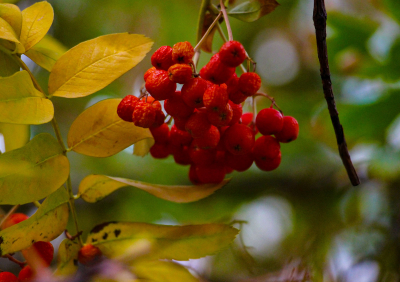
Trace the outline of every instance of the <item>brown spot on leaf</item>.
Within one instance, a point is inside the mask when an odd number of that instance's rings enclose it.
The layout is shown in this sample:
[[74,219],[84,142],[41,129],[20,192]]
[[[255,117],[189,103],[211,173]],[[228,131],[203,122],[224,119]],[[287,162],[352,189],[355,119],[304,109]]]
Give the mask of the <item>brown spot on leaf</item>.
[[110,221],[112,222],[108,222],[100,224],[94,227],[90,232],[91,233],[98,233],[102,230],[107,226],[110,224],[114,223],[118,223],[115,221]]
[[117,229],[115,230],[114,231],[115,237],[118,237],[120,235],[121,231],[122,230]]
[[108,236],[108,233],[103,233],[105,234],[101,237],[105,240],[106,240]]

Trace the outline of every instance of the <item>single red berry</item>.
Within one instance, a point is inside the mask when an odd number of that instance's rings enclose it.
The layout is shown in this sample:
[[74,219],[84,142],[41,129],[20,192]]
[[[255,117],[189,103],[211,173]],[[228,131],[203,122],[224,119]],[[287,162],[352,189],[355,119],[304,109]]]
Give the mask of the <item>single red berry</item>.
[[191,62],[194,55],[194,49],[192,45],[188,42],[186,41],[184,42],[179,42],[174,45],[172,49],[172,58],[175,63],[182,64],[188,64]]
[[189,146],[193,139],[191,135],[186,131],[178,129],[175,124],[171,127],[170,138],[170,143],[175,146]]
[[182,94],[182,97],[185,103],[190,107],[195,108],[199,108],[204,107],[203,100],[203,96],[208,86],[206,80],[203,79],[199,77],[198,78],[194,78],[190,80],[185,84],[183,86],[181,90]]
[[253,163],[254,159],[251,153],[249,153],[242,155],[234,155],[228,152],[225,152],[225,161],[224,163],[231,168],[235,170],[240,172],[245,171],[249,169]]
[[176,83],[184,84],[188,82],[192,77],[192,69],[190,65],[184,64],[173,64],[168,70],[168,72],[170,80]]
[[210,129],[211,125],[207,118],[207,113],[198,111],[193,113],[188,120],[185,125],[185,129],[190,133],[193,138],[198,138],[203,136]]
[[232,107],[228,104],[226,104],[225,108],[224,108],[218,112],[210,111],[207,112],[207,115],[208,119],[212,125],[220,127],[223,126],[227,126],[231,121],[233,116],[233,112]]
[[7,218],[7,220],[2,224],[1,228],[4,229],[5,229],[23,221],[29,218],[27,215],[20,213],[15,213],[13,214]]
[[186,131],[185,127],[186,123],[189,120],[187,119],[182,119],[174,118],[174,124],[177,128],[181,130]]
[[197,175],[196,168],[197,166],[193,164],[190,167],[188,175],[189,176],[189,180],[195,185],[200,185],[202,184],[200,180]]
[[[156,110],[156,114],[154,123],[149,127],[152,128],[156,128],[160,126],[164,123],[165,119],[165,115],[163,111],[161,110]],[[153,106],[154,108],[154,103]]]
[[218,183],[222,182],[225,176],[225,167],[222,163],[218,163],[217,162],[207,165],[201,165],[203,166],[198,165],[196,168],[196,172],[200,182],[205,183]]
[[236,104],[240,104],[244,102],[247,98],[247,96],[243,94],[240,90],[237,90],[237,91],[230,94],[229,93],[229,98],[232,102]]
[[157,111],[151,104],[140,101],[139,101],[136,106],[133,112],[132,116],[132,120],[136,126],[146,128],[148,128],[154,124],[156,116]]
[[242,93],[239,89],[238,82],[239,84],[239,79],[236,74],[235,72],[227,82],[226,81],[228,95],[230,100],[235,104],[240,104],[244,102],[247,98],[247,96]]
[[159,159],[163,159],[168,157],[170,153],[168,142],[167,144],[163,143],[155,143],[150,149],[150,153],[153,158]]
[[122,99],[117,108],[117,113],[120,118],[125,121],[132,122],[132,115],[137,103],[139,100],[138,98],[132,95],[128,95]]
[[239,84],[238,82],[239,89],[243,94],[247,96],[251,96],[257,93],[261,86],[261,79],[256,73],[252,72],[248,72],[241,75],[239,79]]
[[19,282],[18,278],[12,273],[8,272],[0,272],[0,282]]
[[273,159],[279,155],[280,151],[280,145],[278,141],[273,136],[265,135],[260,137],[255,141],[253,150],[253,154],[254,160],[260,160]]
[[[224,139],[224,135],[225,131],[230,127],[228,126],[223,126],[218,128],[220,132],[220,140],[216,148],[219,151],[225,151],[226,149]],[[223,161],[222,159],[221,161]]]
[[280,166],[281,160],[281,152],[279,152],[278,156],[272,159],[259,159],[255,160],[255,163],[257,167],[261,170],[266,171],[271,171],[275,169]]
[[189,148],[189,155],[190,157],[192,162],[197,165],[206,165],[210,164],[214,162],[216,157],[216,152],[215,150],[203,149],[198,145],[196,141],[198,139],[194,139]]
[[206,90],[203,97],[203,101],[205,106],[209,111],[218,112],[224,109],[226,106],[229,100],[227,92],[227,88],[225,84],[221,84],[223,85],[213,85]]
[[91,262],[97,258],[99,258],[102,254],[101,250],[97,247],[92,245],[93,244],[86,244],[79,250],[78,255],[78,260],[81,264],[86,265],[90,264]]
[[216,148],[219,142],[220,138],[220,133],[217,127],[212,125],[211,125],[210,129],[201,137],[195,139],[198,146],[203,149],[209,149]]
[[229,124],[231,126],[239,122],[242,115],[243,110],[242,109],[242,105],[233,103],[234,102],[230,101],[227,103],[231,106],[233,115],[232,114],[232,118]]
[[152,105],[157,111],[161,111],[162,109],[161,103],[157,100],[156,101],[153,97],[149,96],[144,96],[146,97],[143,97],[139,100],[141,101]]
[[165,123],[164,122],[161,126],[154,128],[150,128],[150,130],[152,134],[154,139],[155,139],[155,143],[164,144],[168,143],[170,138],[170,131],[169,126]]
[[267,109],[263,109],[257,114],[256,121],[256,125],[261,134],[266,135],[270,135],[275,134],[281,131],[283,127],[283,118],[282,114],[278,111],[272,108],[265,108]]
[[200,70],[200,75],[202,78],[207,80],[215,84],[221,84],[227,82],[235,72],[235,68],[229,67],[222,63],[219,58],[219,53],[213,55],[209,62]]
[[33,269],[28,265],[21,269],[21,271],[19,273],[18,278],[20,282],[28,282],[33,281],[35,275]]
[[246,58],[246,52],[243,46],[240,42],[236,41],[229,41],[225,43],[224,43],[220,49],[219,51],[220,57],[221,62],[230,67],[236,67],[243,63],[243,62]]
[[151,58],[151,62],[154,67],[160,70],[168,70],[168,68],[174,64],[173,60],[172,59],[172,47],[168,46],[162,46],[157,50],[155,52]]
[[224,136],[224,141],[226,149],[231,153],[235,155],[241,155],[249,153],[252,149],[254,144],[254,136],[252,130],[247,126],[243,124],[236,124],[231,126],[225,131]]
[[281,131],[277,133],[275,133],[275,136],[278,141],[283,143],[287,143],[296,140],[298,136],[299,132],[299,127],[298,123],[296,119],[290,116],[284,116],[283,119],[283,127]]
[[178,146],[180,147],[175,147],[173,151],[174,151],[173,154],[174,160],[177,164],[184,165],[189,165],[192,163],[189,155],[189,151],[188,146]]
[[38,241],[39,242],[35,242],[32,246],[21,251],[23,255],[27,261],[29,265],[31,265],[33,269],[39,269],[41,268],[50,266],[51,262],[53,259],[54,252],[54,248],[52,244],[50,242]]
[[159,100],[164,100],[170,98],[170,96],[172,96],[176,89],[176,83],[175,83],[169,79],[169,76],[167,71],[161,70],[156,70],[148,76],[148,77],[145,84],[146,90],[151,94],[154,99]]
[[182,119],[186,119],[190,117],[194,110],[194,108],[187,105],[184,101],[182,97],[182,92],[180,91],[176,91],[169,99],[165,100],[164,104],[164,108],[166,112],[170,115],[175,118]]
[[144,75],[144,81],[146,81],[149,76],[155,71],[158,70],[154,67],[152,67],[146,71]]

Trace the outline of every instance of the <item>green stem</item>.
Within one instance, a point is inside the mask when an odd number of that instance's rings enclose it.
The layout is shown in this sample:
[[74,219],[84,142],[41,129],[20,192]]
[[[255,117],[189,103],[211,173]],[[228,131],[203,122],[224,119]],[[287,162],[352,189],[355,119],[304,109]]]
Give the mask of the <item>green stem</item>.
[[[77,215],[74,202],[75,198],[73,194],[72,189],[71,178],[69,174],[66,185],[69,196],[69,203],[71,211],[71,213],[73,217],[76,230],[76,234],[79,234],[79,228],[78,222],[77,219]],[[83,244],[82,237],[79,235],[78,238],[79,243],[82,248]]]
[[226,25],[226,29],[227,27],[229,41],[232,41],[233,39],[233,35],[231,27],[229,21],[228,17],[223,0],[220,0],[221,11],[222,11]]
[[44,92],[43,90],[35,78],[30,70],[27,66],[19,56],[15,54],[12,55],[12,56],[14,60],[16,60],[23,70],[26,70],[29,74],[36,89],[41,92],[46,96],[47,96]]
[[210,4],[211,0],[202,0],[198,19],[197,32],[197,36],[196,43],[197,43],[201,40],[202,36],[202,31],[204,22],[204,18],[207,10]]
[[67,150],[62,139],[61,133],[57,122],[54,116],[53,115],[53,119],[51,121],[56,136],[58,141],[62,148],[64,153],[64,155],[66,155],[65,152],[67,152]]

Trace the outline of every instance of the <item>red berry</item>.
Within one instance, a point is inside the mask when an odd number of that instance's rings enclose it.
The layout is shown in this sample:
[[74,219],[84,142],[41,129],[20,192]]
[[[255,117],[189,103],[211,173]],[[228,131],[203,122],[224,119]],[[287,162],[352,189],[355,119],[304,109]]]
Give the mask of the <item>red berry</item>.
[[281,131],[283,127],[283,118],[282,114],[278,111],[272,108],[265,108],[267,109],[262,109],[258,114],[256,118],[256,125],[261,134],[266,135],[270,135],[275,134]]
[[275,169],[280,165],[281,161],[281,152],[278,153],[280,154],[276,157],[272,159],[259,159],[255,160],[255,163],[257,167],[261,170],[266,171],[271,171]]
[[156,110],[151,104],[140,101],[141,102],[138,102],[132,115],[132,120],[136,126],[146,128],[148,128],[154,124],[156,116]]
[[8,217],[8,219],[2,224],[1,228],[4,229],[5,229],[23,221],[29,218],[27,215],[20,213],[15,213]]
[[253,157],[251,153],[249,153],[242,155],[234,155],[228,152],[225,152],[225,164],[231,168],[240,172],[244,171],[250,168],[253,162]]
[[258,129],[253,122],[253,113],[244,113],[241,118],[242,122],[242,124],[249,126],[252,130],[255,136],[258,132]]
[[156,143],[163,144],[165,144],[169,142],[170,134],[170,130],[167,124],[165,123],[164,122],[161,126],[154,128],[150,128],[150,130]]
[[221,84],[223,85],[213,85],[206,90],[203,97],[203,101],[205,106],[209,111],[218,112],[224,109],[227,104],[229,99],[228,96],[227,92],[227,88],[225,84]]
[[145,96],[140,99],[140,101],[145,102],[152,105],[157,111],[161,111],[162,109],[161,103],[153,98],[154,97],[149,96]]
[[164,100],[169,98],[175,93],[176,87],[176,83],[175,83],[169,79],[169,76],[167,71],[161,70],[157,70],[155,71],[149,75],[146,81],[145,86],[147,90],[152,96],[154,99],[159,100]]
[[193,113],[188,120],[185,125],[185,129],[190,133],[193,138],[198,138],[203,136],[210,129],[211,125],[207,118],[207,113],[198,111]]
[[163,159],[168,157],[170,153],[169,146],[168,144],[162,143],[155,143],[150,149],[150,153],[153,158],[159,159]]
[[280,151],[280,146],[279,142],[272,136],[266,135],[258,138],[255,142],[253,150],[253,156],[255,160],[260,160],[273,159],[279,155]]
[[86,265],[90,264],[93,260],[101,256],[102,254],[101,250],[97,247],[92,245],[93,244],[86,244],[79,250],[78,255],[78,260],[81,264]]
[[170,143],[175,146],[189,146],[193,139],[191,135],[186,131],[178,129],[175,124],[171,127],[170,138]]
[[174,123],[177,128],[181,130],[186,131],[185,126],[188,119],[182,119],[174,118]]
[[230,67],[236,67],[243,63],[243,62],[246,58],[246,52],[243,46],[240,42],[236,41],[229,41],[225,43],[224,43],[220,49],[219,51],[220,57],[221,62]]
[[158,70],[154,67],[152,67],[146,71],[144,75],[144,81],[146,81],[149,76],[156,70]]
[[256,73],[252,72],[248,72],[241,75],[239,79],[239,84],[238,82],[239,89],[243,94],[247,96],[251,96],[257,93],[261,86],[261,79]]
[[298,123],[296,119],[290,116],[284,116],[283,119],[283,127],[281,131],[275,134],[276,139],[280,142],[285,143],[287,143],[296,140],[298,136],[299,131],[299,127]]
[[196,168],[196,172],[200,182],[205,183],[218,183],[222,182],[225,176],[225,166],[221,163],[215,163],[217,162],[207,165],[201,165],[203,166],[198,165]]
[[205,149],[211,149],[217,147],[218,144],[220,139],[220,133],[217,127],[211,125],[210,129],[201,137],[196,139],[196,143],[200,148]]
[[19,273],[18,278],[20,282],[28,282],[33,281],[35,275],[33,269],[28,265],[21,269],[21,271]]
[[[152,128],[156,128],[160,126],[164,123],[165,119],[165,115],[163,111],[161,110],[156,110],[156,114],[154,123],[149,127]],[[154,103],[153,106],[154,108]]]
[[206,165],[210,164],[214,162],[216,157],[216,151],[214,150],[201,149],[198,145],[195,138],[191,144],[189,148],[189,155],[191,159],[192,162],[197,165]]
[[231,120],[229,124],[230,126],[235,124],[239,122],[242,115],[243,110],[242,109],[242,105],[233,103],[234,102],[230,101],[228,102],[232,109],[233,115]]
[[197,175],[196,168],[197,166],[193,164],[190,167],[188,177],[189,175],[189,179],[194,185],[198,185],[202,184],[199,179]]
[[181,91],[182,93],[182,97],[184,101],[189,107],[198,108],[204,107],[203,100],[203,96],[208,86],[206,80],[203,79],[199,77],[200,78],[194,78],[190,80],[183,86]]
[[186,64],[173,64],[168,70],[168,72],[170,80],[176,83],[184,84],[188,82],[192,77],[192,67]]
[[188,146],[180,146],[174,148],[173,156],[176,163],[182,165],[188,165],[192,163],[189,155],[189,151]]
[[165,100],[164,104],[164,108],[166,112],[170,115],[175,118],[182,119],[186,119],[190,117],[194,110],[194,108],[187,105],[184,101],[182,97],[182,92],[180,91],[176,91],[169,99]]
[[228,103],[221,111],[217,112],[212,111],[208,111],[207,114],[208,119],[212,125],[219,126],[226,126],[231,122],[233,115],[233,111],[231,105]]
[[0,282],[19,282],[18,278],[13,274],[9,272],[0,272]]
[[50,266],[51,262],[53,259],[54,252],[54,248],[52,244],[50,242],[38,241],[33,244],[33,245],[26,249],[22,250],[22,253],[29,265],[31,265],[33,269],[39,269],[41,268]]
[[229,98],[232,102],[236,104],[240,104],[244,102],[247,98],[247,96],[243,94],[240,90],[236,90],[238,91],[229,94]]
[[125,121],[132,122],[132,116],[134,109],[136,105],[139,100],[138,98],[132,95],[128,95],[122,99],[117,108],[117,113],[120,118]]
[[151,58],[151,62],[154,67],[160,70],[168,70],[168,68],[174,64],[173,60],[172,59],[172,47],[168,46],[162,46],[157,50],[155,52]]
[[184,42],[179,42],[174,45],[172,49],[172,58],[175,63],[182,64],[188,64],[191,62],[194,55],[194,49],[192,45],[188,42],[186,41]]
[[254,136],[252,130],[247,126],[243,124],[235,124],[227,129],[224,134],[224,141],[226,149],[231,153],[235,155],[241,155],[249,153],[252,149],[254,144]]
[[235,72],[235,68],[229,67],[222,63],[219,58],[219,53],[218,53],[214,55],[213,55],[209,62],[200,70],[200,76],[205,79],[215,84],[221,84],[227,82]]

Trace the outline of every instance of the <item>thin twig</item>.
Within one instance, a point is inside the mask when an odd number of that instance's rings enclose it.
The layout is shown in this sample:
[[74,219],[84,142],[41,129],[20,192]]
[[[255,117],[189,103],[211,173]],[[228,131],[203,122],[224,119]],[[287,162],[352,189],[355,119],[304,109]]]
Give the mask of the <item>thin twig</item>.
[[318,52],[318,56],[320,64],[320,75],[322,80],[323,90],[328,107],[332,123],[334,128],[339,151],[340,156],[345,167],[350,180],[353,186],[359,185],[360,183],[357,173],[352,163],[348,150],[342,125],[340,124],[339,115],[337,110],[333,92],[328,60],[326,38],[326,25],[327,15],[324,0],[314,0],[314,5],[313,18],[316,34]]
[[203,43],[206,39],[208,35],[212,30],[220,18],[221,18],[222,14],[223,13],[219,13],[215,19],[209,27],[203,36],[194,48],[194,51],[197,52],[200,48]]
[[17,210],[20,205],[18,204],[14,206],[10,209],[10,210],[2,219],[0,223],[0,229],[1,227],[8,218]]
[[9,254],[6,255],[3,256],[3,257],[8,259],[13,262],[17,264],[22,268],[27,264],[26,260],[25,262],[22,262],[16,259],[12,256]]
[[232,29],[231,28],[228,17],[223,0],[220,0],[221,11],[222,11],[226,25],[226,26],[228,33],[228,37],[229,41],[232,41],[233,39]]

